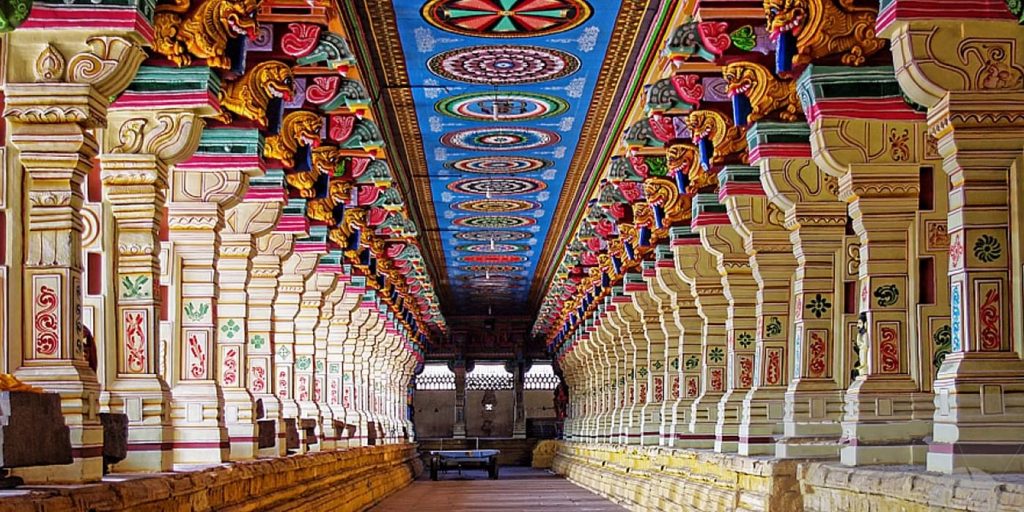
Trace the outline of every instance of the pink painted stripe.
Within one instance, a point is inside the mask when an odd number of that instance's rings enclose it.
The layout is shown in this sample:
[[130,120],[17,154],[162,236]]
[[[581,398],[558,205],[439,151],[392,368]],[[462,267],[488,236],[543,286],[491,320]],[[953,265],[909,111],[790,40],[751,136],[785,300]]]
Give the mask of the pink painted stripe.
[[18,28],[22,30],[26,29],[83,28],[101,30],[137,30],[147,42],[151,43],[154,38],[153,26],[136,11],[131,9],[85,8],[56,8],[37,5],[32,8],[30,17]]
[[158,93],[124,92],[110,107],[111,111],[120,108],[143,107],[179,107],[184,108],[198,106],[209,106],[213,108],[219,108],[219,102],[216,96],[207,91],[192,91],[188,92]]
[[770,158],[811,158],[811,149],[809,144],[783,143],[773,144],[769,143],[759,145],[750,151],[749,155],[751,164],[757,164],[761,159]]
[[286,202],[287,196],[283,189],[275,188],[270,188],[250,187],[245,194],[244,199],[250,201],[273,201]]
[[617,297],[613,297],[612,302],[615,303],[631,303],[632,301],[633,300],[629,297],[621,296],[615,296]]
[[265,170],[265,164],[261,158],[254,156],[248,156],[242,157],[234,156],[208,155],[196,154],[187,161],[176,165],[180,169],[216,169],[223,170],[246,169],[254,169]]
[[674,247],[679,246],[700,245],[701,243],[699,238],[687,238],[683,239],[672,240],[670,245]]
[[764,196],[765,194],[764,190],[760,183],[727,183],[720,187],[719,196],[719,201],[721,201],[725,198],[735,196]]
[[327,246],[326,242],[296,242],[294,248],[294,252],[303,253],[318,252],[323,253],[327,253]]
[[861,99],[823,100],[816,102],[806,114],[808,123],[812,124],[821,117],[855,118],[859,119],[882,120],[925,121],[926,114],[914,111],[900,98],[885,98],[883,99]]
[[656,271],[653,269],[644,269],[642,272],[642,276],[646,278],[651,278],[656,277]]
[[343,272],[343,268],[340,264],[336,265],[332,264],[333,265],[318,265],[317,269],[316,269],[318,273],[329,273],[340,274]]
[[280,232],[293,233],[305,232],[308,229],[309,225],[308,221],[303,217],[295,217],[287,216],[280,219],[276,227],[276,231]]
[[730,221],[727,214],[720,213],[716,214],[703,213],[694,217],[691,224],[692,227],[699,227],[719,225],[729,225]]
[[897,19],[905,21],[916,19],[950,19],[954,20],[987,19],[1000,19],[1013,20],[1014,18],[1007,8],[1005,1],[997,0],[972,0],[953,2],[941,2],[933,0],[897,0],[880,13],[876,21],[876,31],[880,32]]
[[655,266],[658,268],[674,268],[674,261],[672,260],[660,260],[656,262]]

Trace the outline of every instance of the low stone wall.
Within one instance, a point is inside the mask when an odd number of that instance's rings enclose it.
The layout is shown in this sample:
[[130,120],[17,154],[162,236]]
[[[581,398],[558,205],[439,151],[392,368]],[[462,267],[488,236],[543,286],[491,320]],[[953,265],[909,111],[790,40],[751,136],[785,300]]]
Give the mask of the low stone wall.
[[796,473],[798,463],[701,451],[664,448],[562,443],[552,467],[559,474],[632,510],[641,511],[690,510],[702,511],[797,512],[803,510]]
[[132,510],[136,512],[217,511],[221,512],[325,510],[346,512],[365,510],[392,493],[406,487],[423,469],[414,444],[402,444],[359,448],[233,463],[224,466],[194,471],[148,476],[125,476],[125,481],[113,481],[118,475],[101,483],[81,486],[51,487],[4,492],[0,497],[0,512],[44,511],[48,512]]
[[851,468],[835,463],[807,463],[801,465],[797,473],[801,482],[805,512],[830,512],[837,511],[860,512],[888,511],[915,512],[945,512],[960,511],[983,512],[1024,510],[1024,475],[990,475],[983,472],[946,475],[925,472],[922,466],[866,467]]

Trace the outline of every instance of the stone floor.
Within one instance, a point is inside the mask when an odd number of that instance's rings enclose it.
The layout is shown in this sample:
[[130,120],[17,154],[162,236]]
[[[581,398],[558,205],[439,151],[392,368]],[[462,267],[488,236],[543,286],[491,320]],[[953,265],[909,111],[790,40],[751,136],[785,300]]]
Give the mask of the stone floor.
[[467,470],[460,474],[453,470],[446,475],[442,474],[438,482],[431,481],[427,471],[411,485],[391,496],[371,510],[375,512],[406,512],[515,511],[563,510],[577,512],[621,512],[623,508],[548,471],[522,467],[502,467],[499,480],[489,480],[485,470]]

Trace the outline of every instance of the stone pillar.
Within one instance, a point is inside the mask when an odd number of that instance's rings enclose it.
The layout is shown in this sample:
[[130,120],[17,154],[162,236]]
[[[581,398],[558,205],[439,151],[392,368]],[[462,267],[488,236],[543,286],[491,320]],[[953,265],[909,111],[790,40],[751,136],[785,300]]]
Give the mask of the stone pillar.
[[[625,402],[623,408],[623,417],[622,444],[640,444],[642,436],[641,423],[642,408],[646,401],[648,371],[646,367],[646,340],[643,335],[640,319],[641,313],[634,304],[631,296],[627,294],[617,304],[616,314],[620,337],[626,354],[625,379]],[[623,279],[623,289],[627,289],[629,281],[637,288],[643,283],[640,274],[626,274]]]
[[806,125],[761,122],[748,129],[747,138],[752,158],[760,164],[762,184],[769,200],[783,211],[797,263],[793,284],[793,340],[789,349],[793,373],[785,398],[784,435],[776,445],[776,456],[785,458],[838,457],[844,392],[847,380],[846,363],[850,351],[845,345],[842,292],[844,268],[848,262],[844,250],[844,235],[846,228],[846,205],[838,200],[838,182],[819,170],[812,161],[809,145],[798,141],[809,140],[810,133]]
[[789,382],[787,347],[790,343],[790,307],[792,300],[791,284],[797,265],[788,231],[784,225],[784,212],[766,199],[760,180],[760,170],[755,167],[729,165],[719,173],[720,197],[727,208],[733,227],[742,238],[754,279],[758,285],[756,306],[757,328],[755,335],[754,379],[753,386],[744,399],[740,425],[738,450],[741,455],[775,455],[775,438],[781,437],[785,390]]
[[1024,363],[1020,358],[1021,342],[1010,333],[1021,331],[1022,312],[1019,288],[1020,257],[1011,254],[1017,241],[1011,237],[1011,183],[1020,183],[1024,93],[1020,87],[1024,57],[1019,50],[1024,41],[1024,30],[999,0],[974,5],[967,16],[952,17],[943,6],[928,5],[908,18],[902,0],[885,8],[879,27],[881,36],[891,39],[897,79],[910,98],[928,108],[928,125],[952,185],[948,223],[950,246],[951,353],[946,356],[935,382],[935,405],[933,437],[927,457],[928,470],[950,473],[967,467],[992,472],[1024,472],[1024,431],[1018,427],[1024,419]]
[[[97,142],[91,130],[106,125],[106,106],[129,84],[146,54],[140,47],[144,39],[137,31],[107,26],[107,20],[97,20],[92,26],[57,30],[21,29],[7,36],[5,44],[18,51],[7,51],[4,117],[8,120],[8,137],[26,174],[24,183],[28,206],[25,216],[24,254],[12,256],[23,259],[22,294],[24,328],[20,361],[11,361],[19,380],[61,394],[62,410],[71,435],[73,464],[65,466],[18,470],[18,474],[30,481],[89,481],[101,478],[102,428],[99,421],[99,384],[85,357],[82,321],[82,185],[92,166],[92,159],[97,153]],[[51,21],[43,14],[31,17],[42,26],[51,24],[75,9],[65,5]],[[135,16],[134,8],[124,12]]]
[[350,401],[351,391],[351,361],[346,360],[347,351],[352,350],[354,329],[353,322],[354,314],[362,300],[362,294],[366,291],[365,276],[352,276],[350,282],[346,284],[344,297],[337,306],[332,320],[328,350],[328,393],[334,419],[344,424],[345,432],[339,434],[343,437],[339,441],[339,446],[351,447],[359,445],[356,433],[358,426],[358,418],[354,419],[354,413]]
[[[724,294],[715,256],[706,251],[699,243],[699,235],[688,227],[673,228],[672,237],[676,263],[676,270],[688,287],[698,314],[703,321],[701,329],[701,349],[697,363],[700,371],[699,394],[692,403],[689,421],[689,432],[685,441],[693,447],[710,448],[714,445],[719,412],[718,404],[725,392],[729,376],[727,355],[726,322],[728,318],[728,299]],[[689,355],[687,360],[684,364],[689,365]]]
[[466,392],[466,366],[465,361],[460,358],[455,360],[453,367],[455,375],[455,421],[453,429],[453,438],[458,439],[462,439],[466,438],[466,423],[465,414]]
[[288,451],[302,452],[304,444],[304,437],[298,423],[300,414],[297,398],[295,373],[296,365],[296,331],[295,320],[302,303],[302,295],[305,291],[307,279],[313,272],[321,254],[326,253],[326,239],[312,236],[311,228],[311,237],[296,239],[293,252],[283,263],[273,310],[274,391],[281,403],[281,415],[286,425],[286,436],[292,435]]
[[[339,260],[336,277],[337,284],[325,300],[315,332],[314,389],[314,399],[321,416],[321,436],[320,441],[322,450],[332,450],[338,447],[339,437],[344,429],[337,428],[335,406],[340,404],[338,393],[341,373],[340,368],[342,358],[340,348],[332,350],[331,345],[340,345],[344,339],[335,339],[332,344],[332,332],[338,333],[340,325],[334,323],[335,315],[341,313],[339,305],[349,294],[346,289],[351,282],[351,268],[341,265]],[[332,377],[334,380],[334,402],[331,398],[330,388]],[[333,373],[329,370],[332,363],[338,365]]]
[[681,448],[709,448],[713,445],[708,439],[692,434],[689,429],[692,403],[699,396],[701,375],[701,356],[703,321],[698,312],[689,284],[682,280],[676,269],[675,252],[674,247],[678,246],[699,244],[699,239],[692,237],[688,228],[673,228],[670,233],[672,242],[667,251],[659,251],[658,260],[658,285],[671,300],[671,320],[679,334],[678,348],[672,357],[677,358],[674,370],[678,373],[678,382],[673,384],[672,429],[670,446]]
[[256,252],[252,264],[251,276],[247,290],[248,309],[247,328],[248,340],[246,356],[247,388],[256,403],[256,422],[263,435],[259,449],[259,456],[283,456],[285,452],[285,432],[281,402],[274,392],[274,344],[273,313],[283,261],[288,258],[293,248],[293,234],[273,232],[258,237],[255,242]]
[[738,448],[738,430],[746,392],[753,386],[754,378],[757,288],[757,284],[753,277],[742,238],[731,224],[725,207],[714,194],[694,195],[692,228],[700,233],[703,248],[716,258],[717,268],[720,274],[723,293],[728,300],[726,327],[728,378],[725,393],[719,403],[716,427],[715,452],[735,452]]
[[337,275],[341,270],[341,253],[328,252],[319,256],[318,263],[313,273],[307,278],[304,292],[301,297],[301,304],[295,320],[295,336],[294,391],[293,398],[297,401],[299,421],[305,425],[310,419],[315,425],[313,434],[315,438],[306,438],[310,433],[306,425],[300,430],[301,450],[319,451],[321,439],[323,435],[323,418],[315,396],[317,357],[326,357],[317,353],[316,332],[321,321],[322,310],[331,306],[325,301],[337,284]]
[[[169,387],[159,372],[160,266],[160,226],[164,218],[168,168],[189,157],[197,149],[204,124],[200,117],[215,114],[207,89],[211,86],[212,76],[208,68],[190,68],[176,73],[168,69],[143,67],[130,88],[108,111],[108,127],[103,132],[103,154],[99,156],[106,199],[110,205],[114,225],[116,272],[114,276],[117,333],[114,344],[114,364],[107,368],[107,387],[111,412],[125,414],[128,420],[128,457],[115,466],[116,471],[170,471],[173,463],[169,447],[173,437],[169,421],[171,406]],[[167,90],[151,89],[150,83],[193,75],[199,85],[200,100],[167,105]],[[143,92],[134,91],[133,87],[141,87]]]
[[[260,325],[259,334],[249,331],[249,326],[256,323],[255,316],[263,316],[263,311],[250,311],[250,290],[269,305],[273,297],[273,289],[268,290],[267,285],[277,282],[275,278],[268,281],[262,267],[254,262],[260,255],[257,240],[274,228],[280,217],[285,199],[283,173],[274,169],[261,177],[251,179],[246,195],[241,202],[226,211],[217,266],[219,284],[217,304],[218,325],[217,340],[218,381],[224,393],[224,417],[230,444],[229,460],[249,460],[258,455],[258,411],[252,379],[256,378],[252,369],[250,353],[257,344],[269,354],[269,325]],[[266,394],[266,366],[263,366],[259,394]]]
[[527,435],[526,420],[526,412],[524,390],[524,379],[526,371],[525,362],[517,357],[513,362],[514,396],[515,406],[513,432],[513,438],[520,439],[525,439]]
[[659,283],[659,275],[667,270],[674,271],[674,255],[666,243],[655,248],[656,261],[652,262],[650,270],[644,273],[650,295],[657,305],[657,322],[664,340],[664,345],[660,359],[655,364],[656,379],[660,379],[660,386],[656,380],[654,390],[655,400],[660,403],[659,446],[671,446],[674,435],[674,419],[673,408],[679,397],[681,381],[681,365],[680,354],[682,332],[675,320],[678,310],[675,295],[669,293]]
[[[645,261],[642,266],[641,282],[637,283],[628,283],[627,287],[632,297],[634,306],[640,314],[639,322],[642,329],[643,337],[640,342],[646,356],[645,372],[640,370],[638,377],[647,393],[644,393],[645,402],[641,411],[641,445],[658,445],[660,441],[662,418],[662,406],[665,400],[665,356],[666,336],[661,327],[662,310],[659,303],[652,295],[648,280],[655,276],[654,261]],[[634,285],[637,291],[632,291]]]

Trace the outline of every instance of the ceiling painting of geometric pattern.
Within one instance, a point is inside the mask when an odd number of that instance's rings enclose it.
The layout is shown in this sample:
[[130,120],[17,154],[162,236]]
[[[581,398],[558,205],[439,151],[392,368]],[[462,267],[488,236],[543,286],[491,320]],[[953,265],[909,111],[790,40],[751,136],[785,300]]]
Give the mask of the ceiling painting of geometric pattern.
[[551,232],[551,218],[565,185],[565,177],[576,150],[620,6],[619,0],[434,0],[423,2],[392,0],[428,169],[415,171],[428,175],[455,308],[493,306],[496,311],[525,310],[540,251],[549,238],[563,235]]

